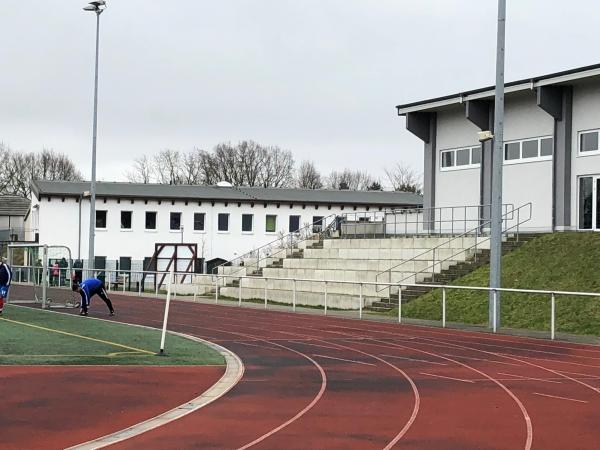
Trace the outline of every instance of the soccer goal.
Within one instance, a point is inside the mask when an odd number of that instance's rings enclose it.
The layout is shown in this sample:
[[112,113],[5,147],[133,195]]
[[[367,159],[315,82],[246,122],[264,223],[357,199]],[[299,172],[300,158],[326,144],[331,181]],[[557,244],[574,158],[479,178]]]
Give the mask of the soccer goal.
[[73,272],[71,251],[68,247],[57,245],[23,244],[9,244],[8,249],[8,262],[13,272],[13,277],[7,303],[22,304],[39,304],[43,308],[73,308],[79,305],[79,296],[71,290]]

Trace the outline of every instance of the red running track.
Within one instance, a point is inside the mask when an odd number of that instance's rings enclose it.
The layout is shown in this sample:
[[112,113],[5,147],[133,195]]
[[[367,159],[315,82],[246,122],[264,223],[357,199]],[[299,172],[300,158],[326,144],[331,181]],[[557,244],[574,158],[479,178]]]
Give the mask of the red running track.
[[[238,385],[218,401],[179,420],[114,446],[121,449],[209,448],[306,449],[530,449],[599,449],[600,431],[600,347],[450,330],[342,319],[304,314],[274,312],[251,308],[173,302],[168,328],[216,342],[240,355],[246,367],[244,376]],[[155,326],[162,324],[163,301],[115,296],[120,321]]]

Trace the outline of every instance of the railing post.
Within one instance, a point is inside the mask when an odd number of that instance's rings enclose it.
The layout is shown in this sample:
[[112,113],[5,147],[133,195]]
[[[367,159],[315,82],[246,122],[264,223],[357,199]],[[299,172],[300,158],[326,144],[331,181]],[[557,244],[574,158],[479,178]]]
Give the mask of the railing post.
[[267,309],[268,300],[267,293],[267,278],[264,278],[264,308]]
[[327,285],[327,281],[324,281],[324,315],[327,315],[327,306],[328,308],[327,302],[328,298]]
[[445,328],[446,326],[446,290],[444,286],[442,289],[442,327]]
[[242,277],[239,277],[239,291],[238,306],[241,306],[242,304]]
[[362,319],[363,299],[363,285],[362,281],[359,285],[359,319]]
[[455,206],[451,207],[451,235],[454,235],[454,207]]
[[215,304],[219,303],[218,302],[219,283],[218,275],[215,278]]
[[516,241],[519,242],[519,234],[520,216],[520,208],[518,208],[517,211],[517,222],[516,229],[517,227],[516,237]]
[[554,340],[555,338],[555,295],[553,292],[551,295],[551,339]]
[[293,284],[293,296],[292,300],[293,302],[293,310],[295,313],[296,309],[296,280],[294,279],[292,280]]
[[141,296],[142,290],[142,286],[143,274],[140,273],[140,280],[138,282],[138,296],[142,297]]
[[492,327],[494,333],[498,332],[497,331],[497,291],[495,288],[493,291],[493,311],[492,318],[493,322]]
[[402,293],[401,284],[399,284],[398,287],[398,323],[401,324],[402,322]]
[[[435,260],[436,262],[435,253],[435,246],[433,249],[433,256],[432,273],[432,282],[436,281],[435,280]],[[415,279],[415,284],[417,281],[415,277]]]

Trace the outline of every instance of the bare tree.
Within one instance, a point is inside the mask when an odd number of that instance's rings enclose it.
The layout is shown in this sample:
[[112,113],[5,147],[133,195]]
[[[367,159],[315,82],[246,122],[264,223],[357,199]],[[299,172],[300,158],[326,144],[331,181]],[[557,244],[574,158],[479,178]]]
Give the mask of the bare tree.
[[169,184],[174,185],[183,184],[184,177],[182,167],[182,156],[180,152],[176,150],[164,149],[154,156],[154,165],[157,181],[162,184]]
[[324,186],[321,177],[321,176],[313,162],[305,160],[301,162],[299,167],[297,171],[296,183],[296,187],[303,189],[320,189]]
[[386,176],[395,191],[410,192],[420,194],[422,193],[422,184],[421,177],[411,168],[407,166],[403,166],[401,163],[397,163],[392,169],[385,169]]
[[271,146],[262,149],[263,158],[260,172],[259,173],[259,182],[261,187],[273,187],[278,188],[290,186],[293,182],[294,160],[291,152],[279,148],[275,146]]
[[127,180],[134,183],[142,183],[146,184],[152,182],[154,178],[154,169],[153,161],[145,155],[134,160],[133,168],[126,173]]
[[327,184],[329,188],[342,190],[346,189],[355,190],[367,190],[369,186],[373,184],[375,181],[371,175],[364,171],[358,170],[345,169],[341,172],[335,171],[331,172],[327,180]]
[[36,180],[65,181],[79,181],[83,178],[74,164],[66,155],[45,149],[40,153],[24,152],[14,152],[7,146],[0,143],[0,194],[17,195],[28,198],[31,193],[31,181]]

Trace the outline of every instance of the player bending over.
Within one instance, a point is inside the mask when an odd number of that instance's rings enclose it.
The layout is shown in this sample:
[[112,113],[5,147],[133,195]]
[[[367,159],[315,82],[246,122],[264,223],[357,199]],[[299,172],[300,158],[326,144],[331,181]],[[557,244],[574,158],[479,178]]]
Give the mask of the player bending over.
[[96,278],[90,278],[78,283],[74,280],[72,286],[73,291],[78,292],[81,297],[81,310],[80,315],[84,316],[88,316],[88,309],[91,299],[94,295],[98,295],[106,304],[109,309],[110,315],[113,316],[115,312],[111,301],[107,295],[103,281]]
[[0,261],[0,315],[2,315],[3,308],[5,299],[8,295],[9,290],[12,278],[12,271],[10,267],[6,262],[6,261],[3,257]]

